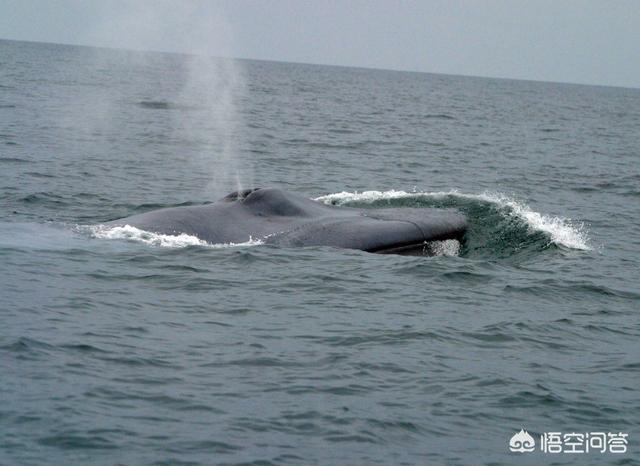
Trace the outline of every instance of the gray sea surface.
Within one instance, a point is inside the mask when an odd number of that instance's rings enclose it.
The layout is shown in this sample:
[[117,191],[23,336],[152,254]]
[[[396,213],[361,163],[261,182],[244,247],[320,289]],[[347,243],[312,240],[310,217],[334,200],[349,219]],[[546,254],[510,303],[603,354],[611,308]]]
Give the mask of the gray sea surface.
[[[347,464],[640,464],[640,90],[270,62],[197,58],[183,55],[0,41],[0,464]],[[259,237],[238,245],[212,245],[130,229],[108,230],[101,223],[156,208],[212,202],[237,188],[274,186],[297,192],[322,202],[359,207],[448,207],[466,214],[471,225],[464,242],[436,244],[434,257],[410,257],[325,248],[286,249],[260,245]],[[628,434],[625,453],[543,453],[539,437],[547,432]],[[510,453],[508,440],[523,428],[537,441],[535,453]]]

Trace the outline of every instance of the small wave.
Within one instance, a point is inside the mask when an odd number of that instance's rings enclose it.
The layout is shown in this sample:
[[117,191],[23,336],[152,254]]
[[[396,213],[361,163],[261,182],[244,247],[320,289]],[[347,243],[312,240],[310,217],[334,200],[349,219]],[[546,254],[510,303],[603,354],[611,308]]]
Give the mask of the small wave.
[[429,119],[438,119],[455,120],[455,117],[445,114],[427,114],[422,116],[424,117],[422,118]]
[[199,108],[195,106],[178,103],[162,100],[143,100],[135,103],[140,107],[145,109],[158,110],[194,110]]
[[171,109],[175,106],[171,103],[166,101],[160,101],[144,100],[139,102],[138,101],[138,106],[149,109]]
[[0,163],[30,163],[30,161],[26,159],[11,157],[0,157]]
[[388,201],[400,199],[443,199],[448,198],[474,200],[488,203],[494,205],[509,215],[524,221],[531,231],[537,231],[548,235],[554,244],[564,246],[568,248],[582,250],[591,250],[588,240],[588,233],[583,223],[575,223],[570,219],[545,215],[534,211],[527,205],[513,198],[500,193],[465,194],[454,190],[447,192],[411,192],[391,190],[385,191],[341,192],[318,197],[315,200],[334,205],[342,205],[350,203],[371,203],[381,201]]
[[223,248],[253,246],[264,244],[262,240],[254,240],[251,236],[248,241],[240,243],[223,243],[211,244],[194,236],[182,233],[178,235],[168,235],[155,233],[139,229],[129,225],[113,227],[107,227],[103,225],[88,227],[92,236],[99,239],[122,239],[140,242],[154,246],[176,248],[181,248],[191,246],[200,246],[212,248]]

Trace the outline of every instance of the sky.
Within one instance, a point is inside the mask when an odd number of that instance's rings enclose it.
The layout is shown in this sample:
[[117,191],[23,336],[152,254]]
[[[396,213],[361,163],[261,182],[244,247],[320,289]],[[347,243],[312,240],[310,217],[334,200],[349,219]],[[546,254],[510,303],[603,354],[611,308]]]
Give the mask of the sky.
[[0,38],[135,49],[193,53],[232,57],[508,78],[634,87],[640,87],[640,0],[340,0],[0,0]]

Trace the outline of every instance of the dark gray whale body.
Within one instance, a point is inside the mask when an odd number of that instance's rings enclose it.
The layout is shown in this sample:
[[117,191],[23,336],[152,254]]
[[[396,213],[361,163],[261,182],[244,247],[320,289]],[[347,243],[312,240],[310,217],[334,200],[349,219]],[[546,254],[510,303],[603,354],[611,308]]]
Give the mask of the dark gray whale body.
[[426,243],[437,240],[454,239],[461,240],[467,228],[466,218],[461,214],[452,210],[421,208],[363,209],[326,205],[300,195],[273,188],[263,188],[235,192],[212,204],[161,209],[109,222],[108,226],[120,226],[129,225],[143,230],[166,235],[188,234],[210,243],[241,243],[251,239],[270,244],[288,247],[297,246],[324,246],[353,249],[379,253],[416,254],[424,253]]

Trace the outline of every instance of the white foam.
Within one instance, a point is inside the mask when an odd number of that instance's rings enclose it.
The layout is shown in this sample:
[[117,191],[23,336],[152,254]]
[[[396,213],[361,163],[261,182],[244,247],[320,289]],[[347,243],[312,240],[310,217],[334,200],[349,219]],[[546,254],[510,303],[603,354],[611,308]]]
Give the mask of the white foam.
[[549,235],[553,243],[574,249],[585,250],[592,250],[588,243],[588,233],[586,228],[583,223],[574,222],[570,219],[562,217],[545,215],[534,211],[527,205],[501,193],[484,193],[478,197],[488,202],[491,202],[510,209],[512,214],[522,219],[528,224],[529,228],[535,231],[541,231]]
[[448,239],[450,240],[437,241],[433,241],[429,243],[429,249],[431,253],[435,256],[458,256],[459,254],[461,245],[460,242],[454,239]]
[[340,205],[352,202],[374,202],[380,200],[388,200],[408,198],[434,197],[439,196],[444,197],[457,191],[428,193],[418,192],[408,193],[410,192],[392,190],[386,191],[373,191],[355,192],[352,193],[344,191],[339,193],[330,194],[316,198],[315,200],[329,204]]
[[103,225],[90,227],[91,234],[96,238],[103,239],[122,239],[136,241],[155,246],[176,248],[180,248],[190,246],[201,246],[215,248],[224,248],[235,247],[254,246],[263,244],[262,240],[254,240],[251,236],[248,241],[240,243],[223,243],[211,244],[194,236],[186,234],[172,235],[159,234],[139,229],[135,227],[128,225],[113,227],[107,227]]
[[447,192],[411,192],[391,190],[385,191],[344,192],[321,196],[315,199],[328,204],[340,205],[352,202],[373,202],[381,200],[434,198],[453,197],[478,200],[494,204],[503,209],[510,215],[514,215],[524,221],[532,231],[540,231],[548,234],[553,243],[574,249],[585,250],[591,249],[588,243],[588,234],[584,224],[574,222],[566,218],[541,214],[532,210],[529,206],[513,198],[500,193],[464,194],[454,190]]

